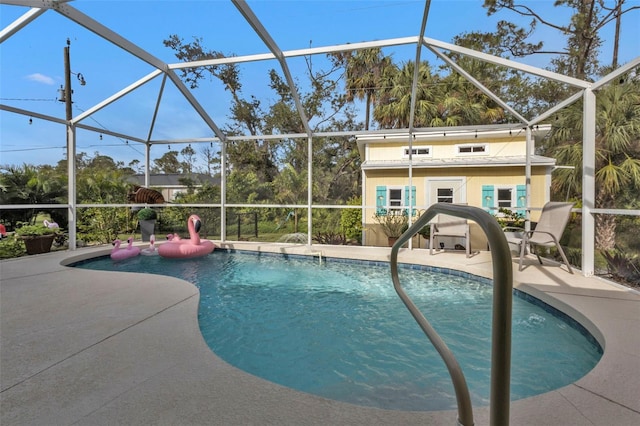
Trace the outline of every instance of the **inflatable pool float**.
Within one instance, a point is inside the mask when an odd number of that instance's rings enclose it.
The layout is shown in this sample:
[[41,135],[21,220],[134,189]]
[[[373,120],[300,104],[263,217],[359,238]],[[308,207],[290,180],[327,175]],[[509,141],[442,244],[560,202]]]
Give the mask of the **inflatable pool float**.
[[158,255],[158,251],[156,247],[155,246],[155,235],[152,234],[150,237],[150,244],[148,248],[142,249],[140,254],[146,256],[151,256]]
[[178,234],[174,233],[172,234],[167,234],[166,239],[169,241],[176,240],[181,240],[181,238]]
[[191,215],[187,222],[190,238],[188,239],[181,239],[175,235],[165,243],[158,247],[158,252],[160,256],[168,258],[191,258],[205,256],[212,252],[215,247],[213,242],[206,240],[201,240],[198,233],[201,226],[201,219],[196,215]]
[[121,240],[117,239],[113,242],[114,247],[111,252],[110,257],[114,260],[121,260],[137,256],[140,254],[140,249],[133,246],[133,238],[130,238],[126,241],[128,242],[128,246],[124,248],[120,248],[121,244]]

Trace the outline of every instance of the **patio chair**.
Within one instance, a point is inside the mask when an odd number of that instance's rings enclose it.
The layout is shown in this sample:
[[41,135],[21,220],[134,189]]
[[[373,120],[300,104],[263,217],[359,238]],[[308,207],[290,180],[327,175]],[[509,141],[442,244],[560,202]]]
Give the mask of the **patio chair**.
[[540,218],[534,230],[527,232],[520,228],[508,227],[504,231],[510,231],[517,230],[521,231],[520,236],[513,234],[507,237],[508,242],[520,245],[519,271],[523,270],[523,259],[526,254],[527,245],[537,257],[540,264],[543,264],[541,257],[534,249],[539,246],[544,247],[556,247],[569,271],[573,275],[573,271],[559,242],[569,220],[574,203],[558,202],[548,202],[543,207]]
[[434,255],[434,244],[437,237],[458,237],[465,238],[465,244],[466,256],[467,258],[471,257],[470,244],[470,238],[469,225],[466,219],[461,218],[444,214],[438,214],[436,220],[430,224],[430,255]]

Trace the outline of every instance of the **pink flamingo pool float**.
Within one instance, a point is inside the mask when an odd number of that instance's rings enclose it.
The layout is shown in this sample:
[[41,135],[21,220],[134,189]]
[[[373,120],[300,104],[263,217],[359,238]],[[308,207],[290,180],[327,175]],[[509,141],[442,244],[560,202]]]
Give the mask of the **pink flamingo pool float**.
[[206,240],[201,240],[198,233],[201,226],[201,219],[196,215],[191,215],[187,221],[190,239],[181,239],[175,235],[165,243],[158,247],[158,251],[160,256],[168,258],[191,258],[204,256],[212,252],[215,248],[214,242]]
[[49,221],[45,219],[43,222],[44,226],[48,228],[59,228],[59,225],[55,222],[49,222]]
[[149,247],[141,250],[141,255],[150,256],[158,255],[158,251],[156,247],[155,246],[155,235],[152,234],[150,237],[150,243]]
[[127,247],[120,248],[121,244],[121,240],[117,239],[113,242],[114,247],[111,252],[110,257],[114,260],[121,260],[137,256],[140,254],[140,249],[133,246],[133,238],[129,238],[127,241],[128,243]]

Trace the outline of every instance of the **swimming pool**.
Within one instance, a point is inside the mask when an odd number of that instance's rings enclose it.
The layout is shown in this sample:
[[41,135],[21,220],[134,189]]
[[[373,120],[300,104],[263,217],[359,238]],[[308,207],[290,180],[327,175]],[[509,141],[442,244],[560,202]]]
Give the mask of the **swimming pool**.
[[[291,256],[271,255],[217,251],[205,258],[175,261],[153,257],[142,257],[116,263],[107,257],[80,264],[83,268],[156,273],[180,277],[197,285],[201,293],[199,320],[203,336],[214,352],[228,362],[248,372],[288,387],[346,402],[389,409],[416,410],[455,409],[456,403],[452,385],[443,363],[393,290],[387,265],[381,265],[331,260],[321,265],[317,261]],[[403,285],[456,355],[466,376],[474,406],[488,404],[490,380],[490,337],[492,289],[489,281],[427,271],[422,268],[400,268]],[[574,382],[591,370],[602,356],[601,348],[584,330],[557,317],[547,305],[530,303],[516,296],[513,315],[512,400],[550,391]]]

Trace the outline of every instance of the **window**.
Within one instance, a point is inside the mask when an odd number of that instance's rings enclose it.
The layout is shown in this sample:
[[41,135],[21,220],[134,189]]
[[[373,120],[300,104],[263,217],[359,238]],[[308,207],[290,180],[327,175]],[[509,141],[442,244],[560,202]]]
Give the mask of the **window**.
[[453,199],[454,195],[453,188],[438,188],[437,191],[437,202],[449,203],[453,203]]
[[409,156],[410,151],[413,157],[431,157],[431,147],[429,146],[423,146],[421,147],[414,147],[410,149],[408,148],[410,147],[404,147],[403,150],[403,154],[404,158],[408,158]]
[[402,189],[398,189],[388,188],[388,202],[389,212],[396,213],[400,211],[403,206],[403,193]]
[[480,155],[488,153],[488,146],[485,144],[474,144],[470,145],[457,145],[458,154],[463,155]]
[[[411,193],[411,205],[416,206],[416,187],[412,186],[410,192],[408,186],[376,186],[376,214],[380,215],[393,214],[408,214],[409,196]],[[416,213],[415,209],[411,209],[414,216]]]
[[[488,185],[482,185],[482,207],[493,215],[498,214],[498,208],[506,208],[510,209],[524,207],[526,204],[526,189],[525,185],[500,186]],[[525,211],[524,209],[518,210],[516,212],[524,215]]]
[[514,206],[513,200],[513,192],[514,192],[512,188],[496,188],[497,197],[496,197],[499,209],[500,207],[509,208]]

